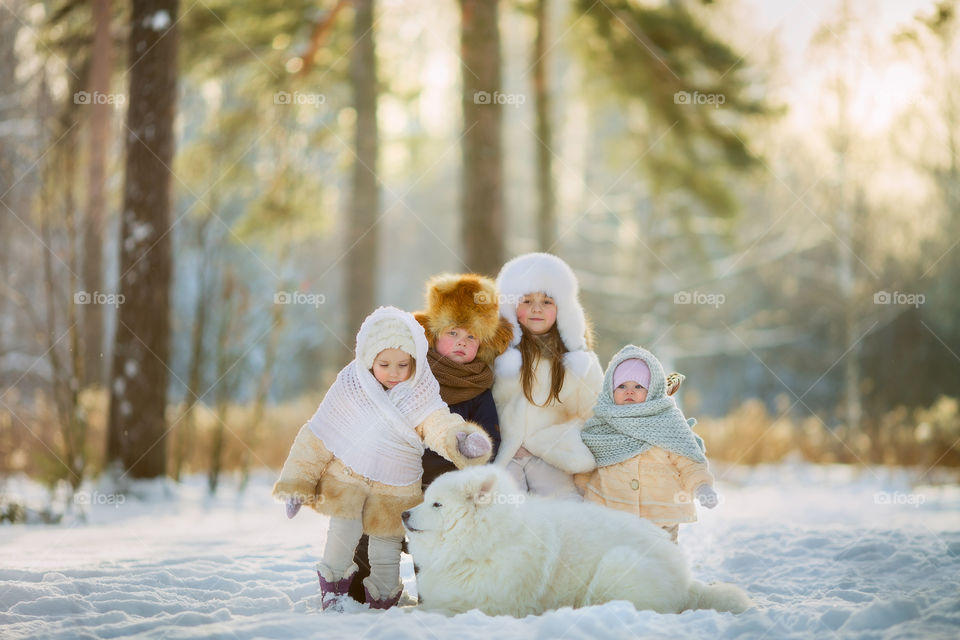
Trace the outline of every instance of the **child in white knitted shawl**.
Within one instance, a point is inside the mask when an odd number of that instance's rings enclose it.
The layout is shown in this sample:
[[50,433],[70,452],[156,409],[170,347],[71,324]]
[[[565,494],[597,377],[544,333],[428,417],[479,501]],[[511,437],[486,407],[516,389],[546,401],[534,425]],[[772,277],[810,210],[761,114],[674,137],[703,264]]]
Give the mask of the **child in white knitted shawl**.
[[703,441],[691,430],[695,420],[687,420],[670,395],[679,385],[679,380],[668,381],[661,364],[649,351],[629,344],[615,355],[607,367],[602,390],[596,404],[593,417],[587,421],[581,435],[584,442],[594,455],[598,469],[591,474],[585,488],[585,499],[650,520],[667,531],[676,544],[679,524],[697,520],[693,497],[709,509],[717,505],[717,495],[712,487],[713,478],[709,471]]
[[399,563],[403,534],[401,514],[421,502],[422,457],[425,444],[460,468],[489,461],[492,442],[482,428],[450,412],[439,393],[439,386],[427,362],[427,342],[422,328],[412,315],[391,307],[380,307],[364,321],[357,336],[356,358],[339,373],[313,417],[300,430],[272,493],[286,503],[288,518],[296,515],[303,503],[331,518],[321,561],[317,563],[323,610],[335,605],[348,591],[357,571],[353,553],[363,532],[369,536],[370,576],[363,580],[367,605],[381,610],[394,606],[400,598]]

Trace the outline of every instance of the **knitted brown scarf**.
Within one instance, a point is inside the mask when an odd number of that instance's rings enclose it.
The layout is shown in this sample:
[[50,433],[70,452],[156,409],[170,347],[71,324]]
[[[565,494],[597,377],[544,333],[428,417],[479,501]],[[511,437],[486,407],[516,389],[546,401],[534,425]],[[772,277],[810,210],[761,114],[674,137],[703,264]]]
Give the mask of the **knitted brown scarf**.
[[493,371],[486,363],[478,359],[466,364],[460,364],[440,355],[434,348],[430,348],[427,353],[427,358],[431,369],[440,386],[440,395],[443,401],[450,405],[470,400],[493,386]]

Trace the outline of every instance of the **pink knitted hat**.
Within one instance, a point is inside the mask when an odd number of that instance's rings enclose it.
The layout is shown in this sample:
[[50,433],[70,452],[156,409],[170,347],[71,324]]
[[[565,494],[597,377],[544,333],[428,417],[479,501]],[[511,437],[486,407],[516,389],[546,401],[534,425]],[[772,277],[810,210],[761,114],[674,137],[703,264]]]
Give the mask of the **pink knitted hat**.
[[613,388],[617,388],[622,383],[630,380],[637,382],[645,389],[649,389],[650,379],[651,374],[648,365],[642,360],[637,358],[633,358],[622,361],[615,369],[613,377]]

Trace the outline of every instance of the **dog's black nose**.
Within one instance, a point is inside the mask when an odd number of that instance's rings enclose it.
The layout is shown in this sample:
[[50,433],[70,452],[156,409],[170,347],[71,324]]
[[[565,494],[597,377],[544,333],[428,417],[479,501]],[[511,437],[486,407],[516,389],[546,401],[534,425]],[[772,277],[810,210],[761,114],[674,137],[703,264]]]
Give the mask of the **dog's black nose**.
[[402,514],[402,519],[405,523],[410,517],[410,511],[404,511]]

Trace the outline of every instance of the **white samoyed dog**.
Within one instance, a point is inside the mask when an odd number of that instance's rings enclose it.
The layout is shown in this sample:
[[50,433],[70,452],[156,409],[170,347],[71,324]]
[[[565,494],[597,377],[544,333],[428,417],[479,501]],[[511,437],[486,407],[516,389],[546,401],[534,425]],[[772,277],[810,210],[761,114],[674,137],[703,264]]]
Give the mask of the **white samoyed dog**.
[[402,514],[411,553],[419,571],[417,581],[422,607],[454,614],[477,609],[489,615],[525,616],[563,607],[581,607],[625,599],[639,608],[665,613],[677,613],[689,609],[707,608],[740,613],[752,604],[744,590],[726,583],[707,585],[692,578],[684,555],[663,530],[648,521],[593,504],[524,495],[506,471],[489,465],[443,474],[428,487],[422,504]]

